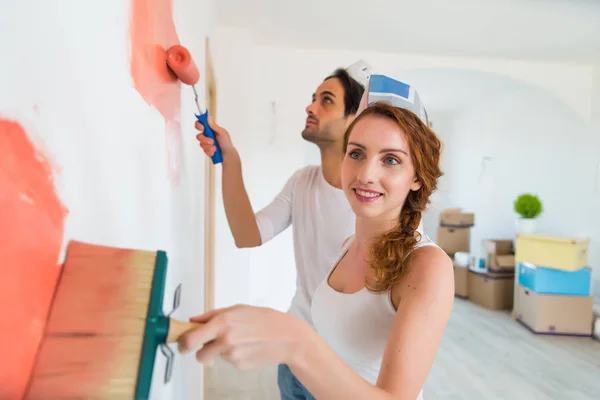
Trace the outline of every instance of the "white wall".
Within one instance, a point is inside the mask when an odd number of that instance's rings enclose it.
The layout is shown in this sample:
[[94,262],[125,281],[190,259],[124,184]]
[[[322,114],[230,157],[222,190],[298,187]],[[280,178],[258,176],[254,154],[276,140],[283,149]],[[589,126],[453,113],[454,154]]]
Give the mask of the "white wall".
[[[538,230],[549,234],[590,237],[590,265],[600,265],[600,216],[595,210],[600,201],[600,192],[597,186],[597,167],[600,157],[598,150],[600,138],[588,123],[557,99],[548,96],[537,88],[505,83],[505,91],[490,99],[481,99],[478,105],[455,114],[448,124],[440,126],[440,134],[445,139],[446,149],[444,168],[447,175],[444,190],[436,195],[437,204],[462,206],[476,212],[476,226],[472,232],[472,249],[485,238],[511,238],[515,233],[513,202],[519,193],[529,192],[539,194],[545,209],[538,222]],[[595,277],[600,279],[599,267],[595,269]]]
[[[597,155],[600,155],[600,63],[595,65],[593,76],[592,107],[591,105],[592,113],[592,128],[597,141],[597,145],[595,151]],[[596,284],[594,288],[594,292],[596,299],[596,303],[600,305],[600,271],[599,273],[600,267],[596,267],[595,275],[596,277]],[[596,193],[600,192],[600,160],[595,167],[595,174],[596,172],[594,187]],[[600,216],[600,210],[598,210],[598,205],[600,202],[597,202],[594,211],[596,217]],[[598,248],[600,245],[596,245],[596,252],[600,251]]]
[[[114,246],[153,250],[166,250],[170,259],[164,310],[169,311],[175,286],[183,281],[182,304],[175,316],[183,319],[203,311],[203,295],[204,159],[195,142],[193,93],[189,87],[182,87],[181,124],[182,142],[177,144],[181,153],[181,178],[178,186],[172,185],[168,177],[165,121],[158,111],[145,102],[134,87],[129,66],[129,1],[108,1],[92,3],[75,0],[52,2],[40,0],[3,1],[0,7],[0,45],[3,55],[0,73],[0,115],[23,123],[35,143],[42,143],[49,156],[60,168],[57,184],[61,197],[69,210],[64,242],[73,239]],[[212,31],[211,0],[175,0],[173,5],[176,28],[181,42],[188,47],[202,71],[204,66],[205,36]],[[193,355],[186,358],[176,356],[172,382],[166,386],[162,384],[165,364],[163,355],[158,351],[153,384],[153,398],[202,399],[202,368],[195,361]],[[202,79],[197,88],[202,97],[205,85]]]
[[[253,206],[257,209],[267,204],[276,194],[293,171],[308,163],[319,163],[318,149],[302,140],[300,135],[307,105],[313,91],[323,78],[337,67],[349,65],[358,59],[365,59],[381,73],[390,73],[415,85],[421,94],[439,134],[446,144],[443,165],[447,175],[442,179],[431,210],[425,216],[425,230],[434,237],[438,211],[448,206],[463,206],[477,213],[477,227],[473,229],[472,248],[476,250],[484,237],[513,237],[515,230],[512,201],[521,191],[536,191],[541,195],[547,210],[539,225],[541,229],[563,234],[583,234],[593,238],[590,264],[600,264],[600,221],[593,205],[599,202],[598,190],[591,185],[598,160],[598,136],[592,133],[592,120],[599,114],[592,110],[593,66],[564,63],[540,63],[505,60],[433,57],[353,51],[301,49],[255,45],[248,30],[218,26],[215,35],[218,45],[216,56],[219,93],[219,122],[229,130],[242,156],[244,177]],[[217,307],[239,302],[262,304],[286,310],[296,285],[291,236],[288,232],[259,249],[236,250],[219,199],[217,221]],[[489,157],[483,177],[473,171],[481,165],[483,157]],[[552,158],[547,152],[559,148],[561,156]],[[598,280],[600,265],[595,272]]]

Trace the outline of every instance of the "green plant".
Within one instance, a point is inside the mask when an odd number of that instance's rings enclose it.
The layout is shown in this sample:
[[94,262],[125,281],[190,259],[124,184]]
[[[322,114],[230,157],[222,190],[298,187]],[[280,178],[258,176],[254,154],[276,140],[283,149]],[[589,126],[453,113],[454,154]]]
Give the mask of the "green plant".
[[535,218],[541,214],[543,210],[543,207],[541,202],[537,196],[532,194],[520,194],[514,203],[514,210],[523,218],[529,218],[527,219]]

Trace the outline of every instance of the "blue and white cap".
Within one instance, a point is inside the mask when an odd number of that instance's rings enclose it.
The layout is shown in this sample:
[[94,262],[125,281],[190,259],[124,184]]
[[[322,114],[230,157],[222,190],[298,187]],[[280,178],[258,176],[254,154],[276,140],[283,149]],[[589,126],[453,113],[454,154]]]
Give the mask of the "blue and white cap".
[[370,77],[374,69],[365,61],[363,60],[359,60],[346,68],[346,70],[350,76],[358,82],[366,89]]
[[357,114],[359,114],[370,105],[378,101],[382,101],[396,107],[410,110],[420,118],[425,124],[429,126],[428,116],[425,108],[416,90],[410,85],[384,75],[376,75],[374,74],[370,76],[368,84],[361,100]]

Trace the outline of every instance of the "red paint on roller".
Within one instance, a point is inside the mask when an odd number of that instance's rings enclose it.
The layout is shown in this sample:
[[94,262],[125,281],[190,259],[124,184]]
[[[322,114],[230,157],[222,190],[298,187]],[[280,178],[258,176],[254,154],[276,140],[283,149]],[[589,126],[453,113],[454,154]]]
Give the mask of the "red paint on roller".
[[179,79],[182,82],[189,85],[194,85],[198,82],[200,75],[199,71],[192,59],[192,58],[188,50],[184,46],[176,45],[169,48],[167,52],[167,63],[170,68]]
[[50,162],[32,144],[22,126],[17,122],[0,118],[0,254],[2,258],[0,265],[0,304],[4,305],[0,319],[0,399],[21,399],[32,370],[43,333],[60,270],[57,264],[63,239],[64,223],[67,212],[55,190]]
[[130,44],[131,54],[131,74],[135,88],[145,102],[157,109],[164,116],[167,138],[167,152],[169,178],[174,187],[179,184],[182,155],[180,113],[181,91],[181,85],[176,76],[169,68],[167,62],[167,48],[180,43],[173,19],[172,0],[130,0],[131,8]]

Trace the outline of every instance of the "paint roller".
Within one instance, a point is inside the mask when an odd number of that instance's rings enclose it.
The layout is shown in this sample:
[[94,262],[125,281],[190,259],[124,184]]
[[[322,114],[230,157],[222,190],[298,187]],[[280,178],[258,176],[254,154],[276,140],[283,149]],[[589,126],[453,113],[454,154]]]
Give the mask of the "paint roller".
[[191,86],[195,96],[195,101],[199,112],[196,116],[197,120],[204,126],[204,135],[213,139],[216,150],[212,158],[213,164],[217,164],[223,161],[221,150],[214,133],[208,123],[208,110],[200,105],[198,94],[196,90],[195,85],[198,81],[200,77],[199,71],[192,59],[189,51],[184,46],[178,45],[174,45],[167,50],[167,64],[171,70],[179,79],[183,83]]

